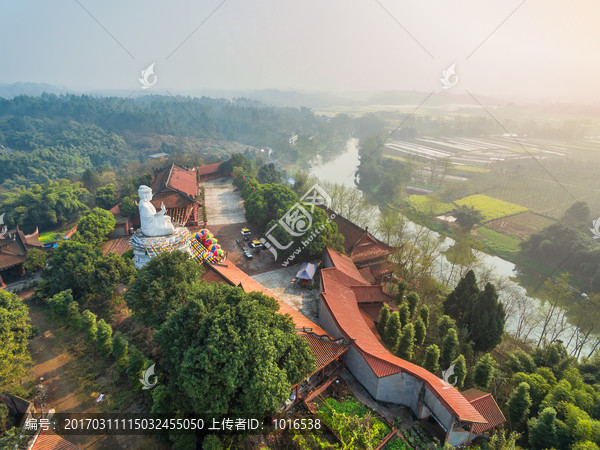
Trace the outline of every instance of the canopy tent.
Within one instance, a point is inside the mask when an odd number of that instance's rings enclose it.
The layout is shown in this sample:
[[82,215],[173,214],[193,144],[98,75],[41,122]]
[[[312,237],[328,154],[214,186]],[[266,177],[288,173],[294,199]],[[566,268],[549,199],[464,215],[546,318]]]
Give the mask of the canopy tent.
[[317,268],[317,264],[309,263],[306,262],[301,265],[300,269],[296,275],[295,279],[303,280],[312,281],[316,272]]

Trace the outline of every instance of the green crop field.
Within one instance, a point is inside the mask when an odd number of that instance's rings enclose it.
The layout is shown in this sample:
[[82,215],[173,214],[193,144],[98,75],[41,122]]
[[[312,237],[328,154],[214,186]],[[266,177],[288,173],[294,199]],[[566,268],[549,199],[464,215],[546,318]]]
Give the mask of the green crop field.
[[463,205],[472,208],[481,212],[484,221],[486,222],[522,212],[527,211],[527,208],[521,206],[513,203],[508,202],[484,195],[476,194],[456,200],[454,203],[460,206]]
[[423,195],[412,195],[405,199],[408,206],[416,212],[416,213],[424,215],[439,215],[452,210],[456,206],[452,203],[444,203],[434,198]]

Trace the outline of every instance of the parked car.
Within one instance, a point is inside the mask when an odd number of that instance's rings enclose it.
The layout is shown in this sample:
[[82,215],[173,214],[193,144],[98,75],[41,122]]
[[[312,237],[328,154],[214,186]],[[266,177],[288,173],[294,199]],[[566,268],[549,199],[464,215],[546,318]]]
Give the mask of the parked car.
[[245,251],[244,254],[247,259],[253,259],[253,255],[248,251]]
[[263,244],[258,240],[254,240],[250,243],[250,247],[255,248],[261,249],[263,246]]

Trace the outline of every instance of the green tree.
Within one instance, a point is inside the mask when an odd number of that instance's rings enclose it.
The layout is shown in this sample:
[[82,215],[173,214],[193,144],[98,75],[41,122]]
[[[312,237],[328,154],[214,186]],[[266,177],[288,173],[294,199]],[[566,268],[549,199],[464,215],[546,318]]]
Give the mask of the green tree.
[[[325,211],[317,207],[311,212],[311,207],[307,205],[305,209],[311,215],[311,221],[305,220],[305,213],[300,213],[303,218],[294,223],[301,225],[294,225],[291,227],[297,231],[305,231],[304,227],[308,227],[302,236],[296,238],[289,233],[280,223],[278,219],[268,223],[266,227],[268,234],[283,246],[289,246],[286,250],[277,249],[278,254],[278,258],[291,256],[298,246],[302,244],[302,253],[303,257],[320,257],[323,253],[326,247],[342,252],[343,248],[344,237],[340,234],[336,223],[330,220]],[[293,207],[293,203],[288,206]]]
[[128,285],[133,279],[136,272],[132,260],[123,258],[115,253],[111,252],[107,254],[99,256],[94,265],[94,269],[90,276],[89,287],[93,293],[100,295],[106,298],[113,298],[116,287],[120,285]]
[[197,264],[185,253],[177,251],[163,253],[154,258],[142,269],[137,274],[135,280],[129,287],[125,295],[125,299],[129,308],[133,311],[137,319],[146,325],[158,328],[172,312],[187,303],[187,299],[198,283],[203,272],[202,268]]
[[48,253],[36,248],[31,248],[27,253],[26,259],[24,265],[25,268],[30,272],[37,272],[45,268],[48,258]]
[[529,442],[534,449],[546,449],[555,447],[557,444],[557,428],[556,409],[549,407],[542,411],[537,418],[533,418],[528,422],[529,436]]
[[419,311],[419,315],[423,321],[424,324],[427,329],[429,326],[429,309],[427,305],[422,305]]
[[457,221],[465,231],[470,231],[476,223],[480,223],[483,219],[481,212],[465,205],[462,205],[452,211],[451,214],[456,217]]
[[95,202],[97,206],[106,210],[109,210],[116,205],[117,201],[117,195],[116,190],[114,184],[107,184],[106,186],[98,188],[95,193]]
[[407,289],[408,289],[408,285],[404,280],[400,280],[397,284],[396,304],[399,305],[404,301],[404,297]]
[[490,354],[484,354],[477,363],[475,367],[474,374],[474,383],[484,390],[488,388],[494,374],[494,370],[495,362]]
[[381,309],[379,315],[377,323],[377,329],[379,332],[380,336],[384,336],[385,327],[387,323],[388,319],[390,315],[390,309],[388,305],[384,304]]
[[442,360],[447,367],[456,356],[456,352],[459,343],[457,334],[456,329],[450,328],[444,337],[442,347]]
[[9,414],[9,410],[7,406],[3,403],[0,403],[0,435],[2,435],[8,430],[10,421]]
[[129,363],[127,367],[127,373],[131,387],[135,389],[135,390],[139,390],[141,387],[140,379],[142,378],[142,372],[144,369],[146,363],[146,359],[142,353],[135,347],[131,346],[129,350]]
[[138,205],[136,201],[133,197],[121,197],[119,204],[119,209],[121,216],[126,217],[131,217],[135,216],[139,214],[139,209]]
[[151,391],[152,397],[152,403],[151,414],[167,414],[173,411],[172,399],[170,394],[166,386],[162,385],[158,385]]
[[4,290],[0,290],[0,362],[0,386],[6,385],[22,378],[27,372],[27,366],[32,362],[28,348],[28,341],[31,336],[32,329],[29,323],[28,309],[25,303],[16,295]]
[[[292,319],[277,313],[279,305],[275,300],[257,292],[245,293],[241,288],[231,287],[223,291],[225,295],[203,320],[192,344],[185,352],[178,381],[182,392],[194,410],[209,411],[215,414],[255,414],[266,415],[273,414],[289,396],[291,386],[300,381],[315,369],[315,360],[306,341],[296,333]],[[204,368],[199,372],[198,367]]]
[[396,353],[399,357],[408,361],[411,361],[414,355],[414,351],[415,331],[413,324],[409,323],[403,328],[402,333],[398,342],[398,348]]
[[582,201],[577,201],[572,204],[565,212],[561,221],[569,225],[574,226],[580,224],[586,224],[589,222],[590,214],[590,209],[586,202]]
[[419,295],[415,292],[410,292],[407,296],[406,300],[407,300],[409,311],[410,317],[413,317],[416,312],[418,304],[419,304],[420,300]]
[[496,347],[501,341],[504,330],[505,318],[505,312],[504,307],[500,301],[493,285],[488,282],[483,291],[479,293],[475,302],[469,311],[467,311],[463,317],[464,324],[470,333],[470,337],[474,344],[474,350],[483,352],[489,351]]
[[433,344],[426,348],[423,366],[425,369],[433,373],[437,373],[439,369],[440,350],[438,346]]
[[437,325],[438,331],[438,335],[442,338],[446,336],[447,332],[451,329],[456,329],[457,325],[455,321],[450,317],[446,315],[442,315],[438,321]]
[[20,187],[3,194],[0,198],[0,210],[6,211],[5,222],[7,226],[11,228],[18,225],[27,232],[33,232],[37,226],[40,231],[52,230],[78,219],[83,212],[88,211],[87,203],[89,192],[78,183],[72,183],[66,180],[51,181],[41,185],[33,185],[29,188]]
[[399,318],[401,326],[401,328],[404,328],[407,324],[408,323],[410,314],[408,304],[407,306],[406,300],[399,305],[398,310]]
[[427,330],[425,325],[421,317],[419,317],[415,320],[414,324],[415,336],[415,341],[417,345],[421,345],[424,343],[426,335]]
[[266,184],[258,187],[249,197],[245,202],[246,218],[249,222],[264,228],[270,222],[274,220],[279,220],[286,212],[291,207],[299,201],[298,197],[289,187],[278,184]]
[[95,265],[101,254],[98,249],[94,249],[90,245],[72,240],[61,242],[58,247],[53,253],[49,263],[49,268],[43,271],[42,276],[44,280],[41,287],[43,292],[46,297],[50,297],[62,291],[71,289],[74,300],[81,301],[90,291],[91,279],[95,269]]
[[397,346],[401,331],[401,324],[398,312],[394,311],[390,315],[385,327],[384,336],[384,340],[388,346],[392,350]]
[[528,417],[532,404],[532,400],[530,394],[530,387],[526,382],[522,382],[513,390],[507,402],[510,417],[512,424],[518,424],[524,421]]
[[273,163],[269,163],[262,166],[258,171],[257,176],[257,180],[262,184],[281,183],[281,175],[275,167]]
[[63,318],[67,312],[68,306],[73,300],[71,290],[65,290],[55,295],[47,300],[47,304],[48,304],[53,313]]
[[102,357],[107,358],[111,355],[112,351],[112,329],[110,325],[103,320],[105,319],[101,319],[97,321],[97,348],[99,353]]
[[472,306],[480,292],[479,287],[478,289],[476,278],[473,270],[469,270],[464,277],[460,279],[456,287],[446,298],[444,302],[444,313],[456,320],[457,325],[461,328],[464,328],[463,316],[472,309]]
[[67,314],[69,325],[75,329],[81,328],[82,322],[82,317],[78,303],[72,300],[67,306]]
[[72,237],[73,240],[86,243],[94,247],[100,247],[102,243],[106,240],[108,235],[114,228],[116,222],[114,216],[107,210],[99,208],[94,208],[94,209],[81,218],[77,227],[77,231]]
[[497,430],[492,436],[489,443],[489,450],[517,450],[522,447],[517,446],[517,442],[520,438],[520,434],[515,432],[511,432],[507,436],[506,431],[502,430]]
[[459,389],[463,387],[465,378],[466,378],[467,372],[466,362],[464,357],[461,353],[452,363],[454,366],[454,375],[456,380],[455,387],[459,388]]
[[116,332],[113,337],[112,342],[112,351],[114,356],[116,360],[116,365],[119,372],[124,372],[127,368],[129,364],[129,356],[128,341],[123,336],[120,332]]
[[97,338],[97,327],[96,318],[97,316],[88,310],[85,310],[82,314],[82,318],[83,328],[86,334],[87,339],[91,342],[95,342]]

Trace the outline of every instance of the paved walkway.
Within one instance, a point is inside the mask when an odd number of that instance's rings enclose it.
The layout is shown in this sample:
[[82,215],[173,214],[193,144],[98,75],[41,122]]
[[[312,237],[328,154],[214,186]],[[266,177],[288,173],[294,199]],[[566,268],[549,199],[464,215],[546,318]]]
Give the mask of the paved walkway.
[[296,283],[290,283],[300,269],[300,264],[279,269],[252,276],[252,278],[263,285],[288,304],[314,322],[318,324],[318,311],[319,289],[311,289],[297,285]]
[[246,222],[242,200],[239,192],[235,192],[231,178],[222,178],[208,181],[202,184],[205,189],[205,199],[207,211],[207,218],[209,226],[239,223]]

